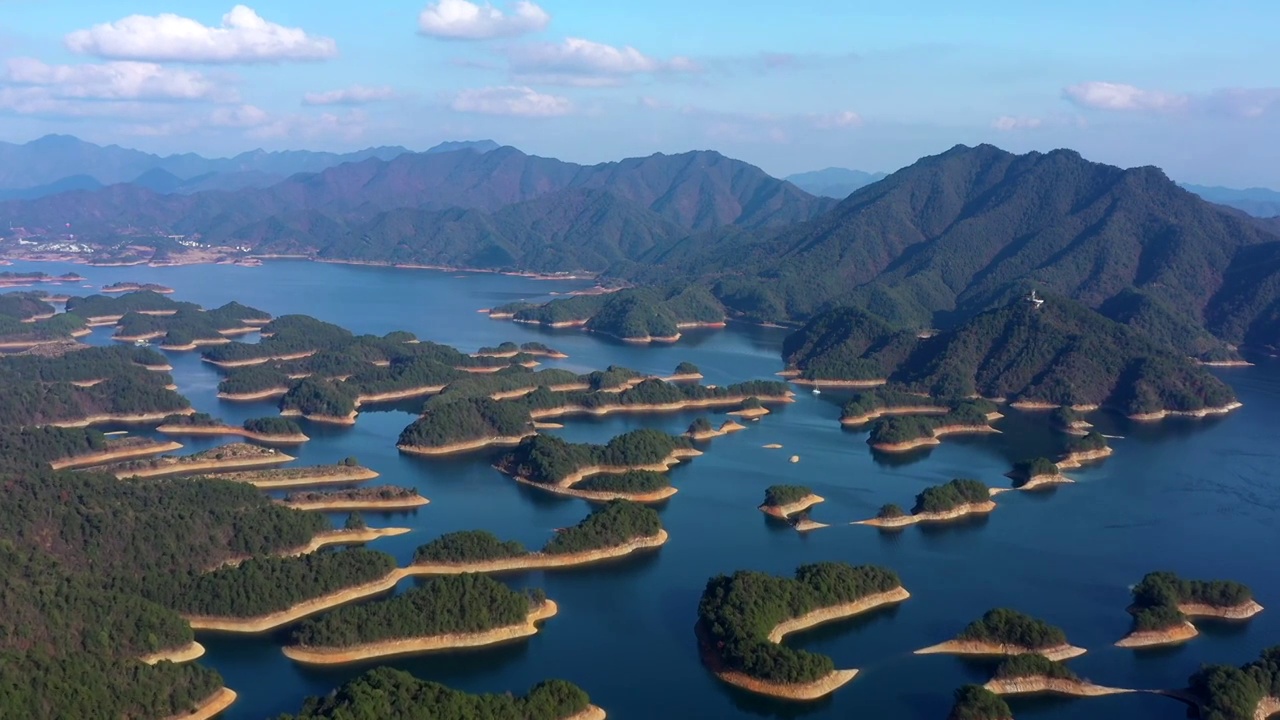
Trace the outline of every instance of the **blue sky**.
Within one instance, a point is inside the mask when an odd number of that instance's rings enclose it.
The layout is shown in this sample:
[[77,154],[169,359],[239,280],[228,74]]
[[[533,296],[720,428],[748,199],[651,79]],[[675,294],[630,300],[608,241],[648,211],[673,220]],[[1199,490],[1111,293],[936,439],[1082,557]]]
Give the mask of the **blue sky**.
[[793,0],[790,4],[749,0],[549,0],[487,3],[464,0],[379,0],[361,3],[282,0],[152,2],[147,0],[0,0],[0,139],[19,143],[53,131],[153,151],[224,155],[254,148],[344,150],[392,143],[420,150],[446,139],[492,138],[532,153],[585,162],[692,149],[715,149],[780,174],[832,166],[889,171],[959,143],[989,142],[1014,151],[1072,147],[1091,159],[1123,165],[1159,165],[1178,181],[1280,188],[1280,44],[1273,41],[1280,5],[1265,1],[1079,0],[1069,3],[908,0]]

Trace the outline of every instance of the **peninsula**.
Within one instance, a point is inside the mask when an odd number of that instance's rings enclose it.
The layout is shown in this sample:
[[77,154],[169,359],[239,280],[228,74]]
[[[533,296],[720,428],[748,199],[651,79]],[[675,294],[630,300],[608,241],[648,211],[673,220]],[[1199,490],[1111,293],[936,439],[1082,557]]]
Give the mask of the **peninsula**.
[[558,531],[540,552],[530,552],[520,543],[513,541],[503,542],[487,531],[464,531],[447,534],[416,549],[412,564],[405,570],[408,575],[436,575],[470,573],[481,573],[573,567],[616,559],[661,547],[669,539],[657,512],[632,502],[616,500],[599,507],[575,526]]
[[[1057,485],[1074,483],[1074,481],[1062,474],[1059,465],[1045,457],[1040,457],[1018,462],[1011,471],[1005,474],[1013,481],[1013,489],[1027,491],[1052,487]],[[1004,489],[992,488],[992,494],[996,494]]]
[[538,623],[555,615],[558,607],[539,590],[516,592],[484,575],[463,574],[437,577],[401,594],[382,600],[339,608],[318,618],[303,622],[292,632],[290,645],[284,648],[285,655],[296,662],[308,665],[328,665],[345,664],[373,659],[486,646],[516,641],[536,634]]
[[414,489],[387,485],[383,486],[329,491],[305,491],[288,493],[282,501],[285,506],[296,510],[317,511],[374,510],[388,511],[413,509],[427,505],[429,501]]
[[1013,610],[1000,608],[988,611],[982,618],[969,624],[955,639],[916,651],[916,654],[946,654],[988,656],[1034,654],[1041,655],[1051,660],[1064,660],[1084,654],[1085,650],[1068,644],[1065,634],[1061,629],[1039,620]]
[[701,598],[696,629],[703,662],[720,680],[748,691],[787,700],[810,701],[826,696],[854,678],[858,670],[837,670],[831,658],[778,644],[786,635],[902,602],[910,597],[893,572],[875,566],[852,566],[841,563],[819,563],[798,567],[794,579],[780,578],[753,571],[739,571],[730,576],[720,576],[710,579]]
[[1251,590],[1243,584],[1225,580],[1205,581],[1183,579],[1170,572],[1153,572],[1148,574],[1132,589],[1133,603],[1128,609],[1133,616],[1133,628],[1127,636],[1116,643],[1117,647],[1135,648],[1179,644],[1198,636],[1198,630],[1191,621],[1197,618],[1210,618],[1233,621],[1248,620],[1264,609],[1255,601]]
[[206,413],[198,413],[191,415],[177,415],[167,418],[155,431],[168,435],[183,436],[237,436],[265,444],[294,445],[306,442],[310,439],[296,422],[282,417],[268,417],[246,420],[241,427],[230,426]]
[[528,342],[518,345],[513,342],[505,342],[495,347],[482,347],[471,355],[475,357],[483,357],[509,359],[522,355],[555,359],[565,359],[569,356],[538,342]]
[[[653,490],[652,475],[634,475],[634,471],[662,473],[682,460],[699,456],[701,452],[692,448],[689,439],[650,429],[640,429],[617,436],[604,445],[570,443],[558,437],[537,435],[523,442],[499,462],[497,467],[523,484],[555,493],[595,500],[627,499],[648,502],[664,499],[674,493],[674,488],[669,487]],[[609,475],[623,476],[618,478],[594,478]]]
[[1093,697],[1134,692],[1126,689],[1100,686],[1080,679],[1074,672],[1060,662],[1052,660],[1038,654],[1021,654],[1009,657],[1001,662],[994,673],[993,679],[984,686],[989,691],[999,695],[1019,695],[1052,694],[1079,697]]
[[154,440],[145,436],[105,437],[98,434],[101,440],[94,443],[89,451],[49,461],[49,466],[55,470],[90,467],[167,453],[183,448],[180,443]]
[[379,477],[379,473],[360,465],[354,457],[349,457],[338,463],[330,465],[305,466],[218,473],[217,478],[245,483],[264,490],[285,489],[299,487],[311,487],[338,484],[349,484],[367,481]]
[[992,491],[984,484],[974,479],[954,479],[945,484],[927,488],[917,495],[915,504],[910,513],[904,512],[902,508],[894,504],[884,505],[874,518],[855,522],[859,524],[891,529],[919,523],[931,523],[948,522],[974,515],[986,515],[997,507],[991,499]]
[[136,477],[143,478],[179,474],[193,474],[228,469],[261,467],[282,464],[292,461],[293,457],[272,449],[244,443],[234,443],[184,456],[163,456],[159,458],[127,461],[106,466],[102,470],[115,474],[117,478]]

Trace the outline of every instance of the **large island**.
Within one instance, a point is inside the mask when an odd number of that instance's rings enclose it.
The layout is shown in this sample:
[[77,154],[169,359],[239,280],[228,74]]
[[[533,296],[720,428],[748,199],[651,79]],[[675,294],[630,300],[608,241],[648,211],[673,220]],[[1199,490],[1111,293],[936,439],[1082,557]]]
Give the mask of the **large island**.
[[1232,621],[1247,620],[1262,611],[1263,607],[1255,601],[1251,590],[1243,584],[1226,580],[1209,581],[1187,580],[1169,572],[1153,572],[1146,575],[1132,590],[1133,602],[1128,611],[1133,615],[1133,628],[1126,637],[1117,642],[1115,646],[1134,648],[1177,644],[1188,641],[1198,635],[1198,630],[1191,621],[1196,618],[1209,618]]

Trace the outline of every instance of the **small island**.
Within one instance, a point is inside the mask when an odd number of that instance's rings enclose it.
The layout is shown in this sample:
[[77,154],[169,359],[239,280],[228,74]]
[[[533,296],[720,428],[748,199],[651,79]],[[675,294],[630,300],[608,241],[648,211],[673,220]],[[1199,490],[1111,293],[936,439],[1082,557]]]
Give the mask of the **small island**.
[[854,678],[858,670],[837,670],[831,658],[803,650],[795,650],[780,644],[786,635],[858,615],[910,598],[894,572],[874,566],[852,566],[841,563],[818,563],[798,567],[793,580],[751,571],[739,571],[730,576],[712,577],[702,594],[696,631],[704,664],[722,681],[748,691],[786,700],[811,701],[825,697]]
[[855,522],[859,524],[891,529],[919,523],[929,523],[948,522],[975,515],[984,515],[993,511],[997,505],[991,500],[991,491],[985,484],[973,479],[954,479],[945,484],[927,488],[917,495],[915,504],[909,514],[896,504],[888,504],[882,507],[874,518]]
[[[1073,483],[1074,481],[1062,474],[1060,466],[1047,458],[1040,457],[1018,462],[1010,472],[1005,475],[1013,481],[1013,489],[1026,491],[1051,487],[1056,485]],[[992,488],[993,495],[1003,489]]]
[[736,416],[748,419],[755,419],[770,414],[770,410],[766,408],[759,397],[753,396],[743,401],[740,409],[727,413],[732,416]]
[[539,552],[531,552],[518,542],[501,540],[487,531],[464,531],[447,534],[417,549],[412,563],[405,571],[411,575],[429,575],[496,572],[571,567],[611,560],[660,547],[668,538],[657,512],[630,501],[614,500],[598,508],[575,526],[558,531]]
[[262,443],[284,445],[293,445],[307,442],[310,438],[303,433],[301,428],[296,422],[286,418],[276,417],[267,417],[246,420],[241,427],[230,426],[204,412],[190,415],[176,415],[168,417],[156,430],[166,435],[185,436],[237,436]]
[[388,667],[378,667],[352,679],[327,695],[308,699],[299,714],[282,716],[277,720],[346,720],[350,718],[376,718],[380,720],[421,720],[425,718],[489,718],[541,720],[606,720],[605,711],[591,704],[586,692],[571,683],[561,680],[549,680],[538,683],[526,695],[500,694],[472,694],[452,689],[437,683],[421,680],[406,672]]
[[669,382],[680,382],[697,381],[703,379],[704,377],[699,367],[691,362],[680,362],[675,368],[672,375],[663,378]]
[[692,422],[683,436],[695,441],[703,441],[741,431],[747,427],[731,420],[726,421],[717,428],[707,419],[701,417]]
[[102,287],[100,292],[107,294],[124,293],[146,291],[161,294],[170,294],[174,293],[174,289],[169,287],[153,283],[117,282]]
[[764,502],[757,508],[768,515],[781,520],[790,520],[791,516],[808,510],[813,506],[824,501],[822,497],[815,494],[807,486],[791,485],[776,485],[766,488]]
[[483,347],[471,355],[475,357],[483,357],[509,359],[521,355],[536,357],[544,357],[554,359],[564,359],[569,356],[538,342],[528,342],[518,345],[513,342],[505,342],[495,347]]
[[967,685],[955,690],[953,706],[946,720],[1013,720],[1012,710],[1002,698],[984,687],[976,685]]
[[388,599],[338,608],[318,618],[305,621],[292,632],[290,644],[283,649],[285,655],[296,662],[308,665],[331,665],[457,649],[481,647],[517,641],[537,633],[539,622],[556,615],[557,607],[541,590],[517,592],[482,574],[460,574],[430,579],[421,585]]
[[1091,697],[1126,693],[1132,690],[1100,686],[1083,680],[1062,663],[1037,654],[1021,654],[1009,657],[1001,662],[995,672],[992,680],[985,685],[985,689],[999,695],[1019,695],[1052,694],[1079,697]]
[[881,387],[854,394],[852,399],[843,406],[840,421],[845,426],[861,426],[888,415],[946,415],[952,408],[940,400],[890,387]]
[[580,295],[551,301],[540,305],[521,302],[496,307],[489,310],[489,317],[556,328],[577,327],[632,343],[673,343],[681,338],[681,330],[693,328],[724,328],[726,321],[725,308],[708,289],[699,285],[675,284],[665,288],[628,288],[605,294]]
[[361,466],[356,458],[349,457],[338,463],[329,465],[277,468],[232,472],[221,472],[216,475],[217,479],[246,483],[260,489],[268,490],[355,483],[367,481],[379,477],[379,473],[368,468]]
[[1170,572],[1153,572],[1146,575],[1132,590],[1133,603],[1128,609],[1133,616],[1133,627],[1129,635],[1114,644],[1118,647],[1137,648],[1178,644],[1194,638],[1199,633],[1191,620],[1197,618],[1210,618],[1235,621],[1247,620],[1262,611],[1263,607],[1254,600],[1252,592],[1247,586],[1236,582],[1220,580],[1214,581],[1185,580]]
[[1085,419],[1080,412],[1070,407],[1058,407],[1051,414],[1051,422],[1054,428],[1069,435],[1082,436],[1086,435],[1093,425]]
[[1066,636],[1062,630],[1043,621],[1010,609],[1000,608],[988,611],[982,618],[969,624],[955,639],[916,651],[916,654],[946,654],[986,656],[1033,654],[1041,655],[1051,660],[1064,660],[1084,654],[1086,650],[1068,644]]
[[1280,645],[1263,649],[1258,659],[1240,667],[1224,665],[1205,665],[1188,679],[1188,694],[1197,707],[1201,717],[1217,720],[1265,720],[1280,712]]
[[376,510],[386,511],[414,509],[429,504],[429,500],[418,493],[416,489],[385,485],[383,486],[358,488],[329,491],[302,491],[289,493],[282,501],[285,506],[295,510],[316,511]]
[[946,435],[996,433],[1000,432],[989,424],[1000,417],[993,404],[986,401],[962,401],[944,414],[916,415],[896,415],[879,418],[872,426],[867,442],[875,451],[887,453],[905,453],[919,448],[940,444],[940,438]]
[[433,405],[413,423],[403,430],[397,442],[397,449],[408,454],[430,456],[447,455],[494,447],[510,447],[518,445],[535,432],[528,410],[515,403],[498,401],[487,397],[473,397]]
[[89,434],[88,447],[78,451],[73,455],[61,457],[49,461],[49,467],[56,470],[91,467],[115,462],[159,455],[181,449],[182,445],[175,442],[161,441],[143,436],[105,437],[95,430],[83,429],[81,431]]
[[143,478],[179,474],[194,474],[225,469],[259,467],[282,464],[292,461],[293,457],[272,449],[244,443],[234,443],[184,456],[165,455],[158,458],[133,460],[104,466],[102,470],[115,474],[117,478],[136,477]]
[[[662,473],[682,460],[702,455],[687,438],[670,435],[653,429],[639,429],[616,437],[604,445],[570,443],[558,437],[539,435],[527,439],[498,463],[498,468],[522,484],[559,494],[600,501],[627,499],[639,502],[658,502],[675,493],[675,488],[649,489],[654,483],[651,475],[639,476],[630,473],[637,471]],[[594,478],[602,475],[625,475],[625,478]],[[630,482],[640,484],[642,488],[629,487]]]
[[1057,464],[1060,469],[1081,468],[1084,463],[1100,460],[1110,456],[1114,451],[1108,446],[1105,436],[1095,431],[1091,431],[1081,437],[1075,438],[1069,442],[1065,453],[1059,460]]

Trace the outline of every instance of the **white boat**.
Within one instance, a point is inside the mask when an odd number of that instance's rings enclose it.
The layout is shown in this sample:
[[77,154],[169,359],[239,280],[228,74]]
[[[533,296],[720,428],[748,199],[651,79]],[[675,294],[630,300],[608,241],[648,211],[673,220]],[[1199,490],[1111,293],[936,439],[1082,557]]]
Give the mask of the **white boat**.
[[816,395],[820,395],[822,391],[818,388],[813,388],[812,390],[812,394]]

